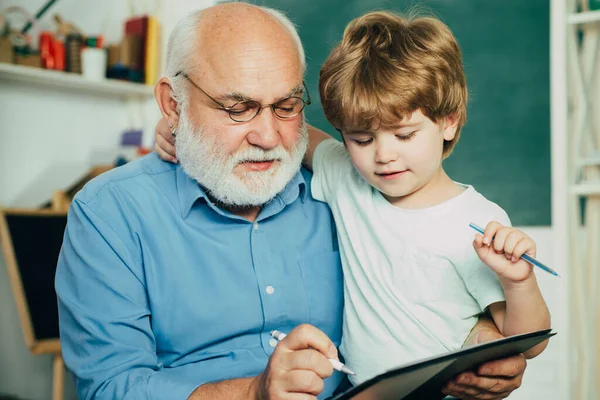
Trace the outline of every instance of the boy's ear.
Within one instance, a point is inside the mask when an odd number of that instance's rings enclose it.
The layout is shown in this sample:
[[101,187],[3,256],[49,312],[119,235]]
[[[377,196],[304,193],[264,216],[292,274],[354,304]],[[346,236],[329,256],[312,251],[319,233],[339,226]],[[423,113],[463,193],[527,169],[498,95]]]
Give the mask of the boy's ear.
[[171,96],[171,90],[172,92],[171,84],[169,78],[163,77],[157,83],[154,90],[155,96],[163,118],[171,123],[174,123],[177,127],[179,119],[179,113],[178,104]]
[[442,130],[443,136],[445,141],[449,141],[453,140],[456,134],[458,125],[458,116],[455,114],[448,116],[443,119]]

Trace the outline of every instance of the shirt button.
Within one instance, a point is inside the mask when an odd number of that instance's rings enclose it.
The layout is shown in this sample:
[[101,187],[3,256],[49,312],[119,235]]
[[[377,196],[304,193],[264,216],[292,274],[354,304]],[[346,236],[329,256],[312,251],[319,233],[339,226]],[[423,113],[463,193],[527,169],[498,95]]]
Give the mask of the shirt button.
[[271,286],[267,286],[266,289],[267,294],[271,295],[272,294],[274,293],[275,289]]
[[253,226],[254,231],[258,231],[259,229],[259,225],[258,223],[254,223]]
[[272,348],[276,347],[277,343],[278,345],[278,341],[277,340],[273,338],[274,339],[270,339],[269,343],[271,347],[274,347]]

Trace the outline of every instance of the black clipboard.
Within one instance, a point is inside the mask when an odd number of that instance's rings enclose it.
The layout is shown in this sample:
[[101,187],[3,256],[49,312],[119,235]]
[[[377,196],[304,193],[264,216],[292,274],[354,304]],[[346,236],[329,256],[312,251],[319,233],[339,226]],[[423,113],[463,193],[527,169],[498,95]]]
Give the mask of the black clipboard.
[[441,393],[443,386],[452,378],[460,373],[473,369],[483,363],[491,360],[504,358],[524,352],[556,334],[549,329],[504,338],[418,361],[381,374],[352,388],[346,392],[334,398],[334,400],[437,400],[442,399],[446,396]]

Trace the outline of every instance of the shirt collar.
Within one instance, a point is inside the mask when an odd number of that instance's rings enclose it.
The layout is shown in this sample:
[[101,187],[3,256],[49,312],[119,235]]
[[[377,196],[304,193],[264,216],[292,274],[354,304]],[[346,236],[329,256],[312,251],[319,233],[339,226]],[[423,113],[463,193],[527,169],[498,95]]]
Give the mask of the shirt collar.
[[[180,209],[183,219],[187,218],[192,208],[198,199],[204,199],[207,203],[211,202],[202,186],[195,180],[187,175],[184,171],[181,165],[176,165],[176,171],[177,187]],[[307,183],[303,175],[302,170],[299,170],[287,186],[277,196],[287,205],[292,204],[299,196],[303,203],[307,200],[308,192]]]

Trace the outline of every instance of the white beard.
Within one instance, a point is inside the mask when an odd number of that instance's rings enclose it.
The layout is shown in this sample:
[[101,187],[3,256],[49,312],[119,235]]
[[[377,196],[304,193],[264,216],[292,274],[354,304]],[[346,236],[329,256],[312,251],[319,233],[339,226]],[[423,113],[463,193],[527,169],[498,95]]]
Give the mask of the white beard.
[[[283,191],[300,169],[302,160],[308,145],[308,132],[305,122],[301,124],[299,140],[288,153],[282,145],[267,151],[257,147],[250,147],[232,154],[225,152],[217,139],[217,134],[209,133],[201,126],[194,128],[183,109],[180,114],[178,131],[175,144],[177,157],[183,169],[187,175],[194,179],[207,190],[209,195],[218,201],[226,205],[241,207],[248,206],[261,206],[272,200],[275,196]],[[246,171],[240,176],[233,171],[236,166],[242,162],[252,161],[256,162],[268,160],[276,160],[268,171]]]

